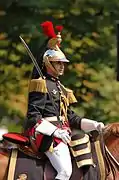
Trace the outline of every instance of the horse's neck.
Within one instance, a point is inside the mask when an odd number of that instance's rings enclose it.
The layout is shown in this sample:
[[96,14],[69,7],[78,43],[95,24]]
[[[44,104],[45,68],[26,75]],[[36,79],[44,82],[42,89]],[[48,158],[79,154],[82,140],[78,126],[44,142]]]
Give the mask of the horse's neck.
[[105,155],[106,159],[105,158],[107,166],[106,165],[107,169],[106,167],[107,173],[107,180],[115,180],[113,179],[118,180],[119,178],[119,163],[111,153],[108,149],[109,148],[105,147],[106,153],[106,157]]
[[111,159],[112,159],[112,162],[117,166],[118,166],[119,169],[119,163],[116,159],[111,153],[107,147],[106,145],[105,147],[106,151]]
[[116,160],[119,164],[119,150],[118,145],[119,147],[119,137],[115,136],[114,137],[113,135],[109,137],[106,141],[106,145],[109,151]]

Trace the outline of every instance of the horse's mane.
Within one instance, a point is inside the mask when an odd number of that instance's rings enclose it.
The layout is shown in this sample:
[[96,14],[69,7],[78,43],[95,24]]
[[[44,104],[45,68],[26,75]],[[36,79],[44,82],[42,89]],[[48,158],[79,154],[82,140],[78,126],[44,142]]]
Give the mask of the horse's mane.
[[115,136],[119,136],[119,123],[111,123],[107,125],[106,124],[104,131],[104,139],[105,139],[112,135]]

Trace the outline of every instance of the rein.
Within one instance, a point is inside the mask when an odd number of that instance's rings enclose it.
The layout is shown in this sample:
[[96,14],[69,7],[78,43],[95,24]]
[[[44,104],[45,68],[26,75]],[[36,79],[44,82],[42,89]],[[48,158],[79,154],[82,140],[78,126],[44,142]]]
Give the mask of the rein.
[[119,163],[111,153],[108,149],[106,145],[105,147],[106,151],[113,160],[118,167],[119,169]]

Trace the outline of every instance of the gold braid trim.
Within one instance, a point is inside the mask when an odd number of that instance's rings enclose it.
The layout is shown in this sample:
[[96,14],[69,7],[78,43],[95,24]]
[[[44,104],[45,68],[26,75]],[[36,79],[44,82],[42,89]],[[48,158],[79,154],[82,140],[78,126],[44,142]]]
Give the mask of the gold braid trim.
[[94,142],[96,152],[99,166],[100,172],[100,177],[101,175],[100,180],[105,180],[106,176],[105,171],[105,165],[103,155],[101,149],[100,141],[98,140]]
[[39,79],[33,79],[30,81],[29,88],[29,92],[34,92],[32,91],[38,92],[47,93],[48,91],[46,85],[46,80],[40,77]]
[[65,101],[62,102],[60,99],[60,113],[61,117],[63,115],[67,121],[67,105]]
[[15,169],[17,161],[18,149],[12,149],[11,154],[9,167],[8,172],[8,176],[7,180],[13,180],[14,179]]

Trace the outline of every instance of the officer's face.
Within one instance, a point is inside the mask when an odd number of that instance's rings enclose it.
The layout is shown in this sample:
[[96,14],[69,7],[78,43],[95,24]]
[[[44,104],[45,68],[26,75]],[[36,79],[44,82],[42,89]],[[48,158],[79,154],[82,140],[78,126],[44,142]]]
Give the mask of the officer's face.
[[64,62],[56,61],[57,62],[52,62],[52,66],[53,66],[57,73],[57,76],[60,76],[64,74]]

